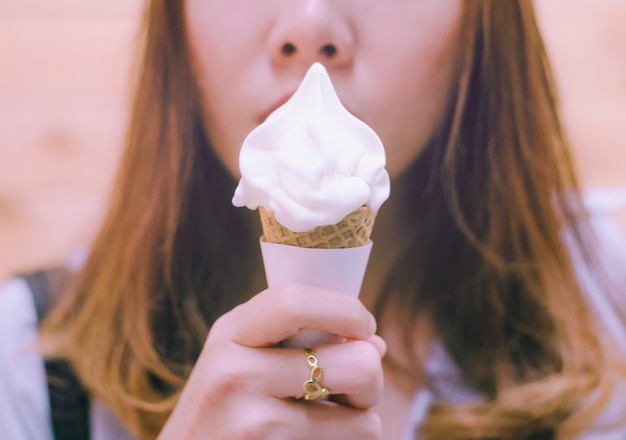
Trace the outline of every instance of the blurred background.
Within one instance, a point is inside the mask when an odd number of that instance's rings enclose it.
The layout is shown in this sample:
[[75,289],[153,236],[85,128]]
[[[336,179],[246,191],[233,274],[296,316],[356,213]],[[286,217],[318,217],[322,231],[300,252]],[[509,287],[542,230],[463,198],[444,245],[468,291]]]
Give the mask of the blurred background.
[[[143,0],[0,0],[0,278],[16,272],[48,265],[67,258],[71,250],[85,246],[99,224],[120,152],[128,111],[131,67]],[[574,145],[577,163],[585,189],[626,190],[626,7],[626,0],[535,0],[540,20],[561,90],[564,120]],[[623,209],[614,214],[626,226],[626,213]]]

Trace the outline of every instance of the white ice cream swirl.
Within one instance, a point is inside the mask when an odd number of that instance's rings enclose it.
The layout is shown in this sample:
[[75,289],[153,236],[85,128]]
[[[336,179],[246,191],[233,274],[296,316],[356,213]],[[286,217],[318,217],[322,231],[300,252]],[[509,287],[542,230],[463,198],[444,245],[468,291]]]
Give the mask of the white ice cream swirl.
[[294,95],[248,135],[242,146],[239,161],[241,179],[233,197],[233,205],[257,209],[259,205],[274,213],[278,222],[294,232],[307,232],[319,226],[336,224],[347,215],[365,204],[375,213],[388,197],[390,189],[389,176],[385,169],[385,151],[380,138],[370,127],[347,111],[338,98],[327,72],[322,64],[316,63],[311,66]]

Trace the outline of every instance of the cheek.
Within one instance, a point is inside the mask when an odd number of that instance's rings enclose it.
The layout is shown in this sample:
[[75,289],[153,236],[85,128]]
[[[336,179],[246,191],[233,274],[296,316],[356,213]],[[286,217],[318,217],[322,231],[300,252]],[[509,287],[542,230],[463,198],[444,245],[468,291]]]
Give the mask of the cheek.
[[391,67],[385,72],[392,81],[386,81],[389,85],[376,88],[377,101],[384,104],[376,107],[376,113],[372,117],[372,126],[379,134],[384,142],[387,153],[388,170],[392,178],[402,173],[417,157],[431,140],[437,131],[449,108],[457,77],[456,68],[459,22],[459,15],[455,15],[446,26],[432,31],[431,35],[437,35],[436,39],[430,38],[405,49],[403,57],[396,63],[387,63]]
[[383,117],[379,133],[385,145],[387,151],[388,171],[392,177],[397,176],[417,158],[436,133],[449,107],[450,97],[455,77],[452,64],[444,68],[438,68],[436,74],[423,75],[417,82],[414,77],[410,78],[414,87],[402,88],[402,94],[398,95],[389,104],[394,107]]
[[[236,134],[242,133],[243,129],[238,127],[239,123],[232,100],[228,99],[228,95],[220,92],[220,90],[227,90],[225,85],[213,84],[218,79],[215,72],[208,73],[204,69],[200,75],[199,66],[196,74],[200,96],[200,100],[203,124],[211,145],[217,157],[233,176],[239,177],[238,159],[240,146],[243,140],[241,136],[237,137]],[[210,82],[207,78],[211,78]]]
[[[252,94],[253,90],[246,93],[233,93],[244,89],[250,82],[246,76],[248,70],[248,61],[258,48],[248,42],[258,40],[253,37],[259,30],[249,24],[254,22],[251,16],[257,12],[252,8],[245,8],[242,0],[214,1],[186,0],[185,12],[188,42],[191,54],[193,74],[198,87],[204,126],[214,151],[222,163],[234,176],[239,177],[238,159],[240,146],[246,133],[255,126],[248,113],[241,110],[249,107],[246,97]],[[237,15],[232,12],[238,8],[243,8]],[[222,17],[234,17],[230,20],[226,20]]]

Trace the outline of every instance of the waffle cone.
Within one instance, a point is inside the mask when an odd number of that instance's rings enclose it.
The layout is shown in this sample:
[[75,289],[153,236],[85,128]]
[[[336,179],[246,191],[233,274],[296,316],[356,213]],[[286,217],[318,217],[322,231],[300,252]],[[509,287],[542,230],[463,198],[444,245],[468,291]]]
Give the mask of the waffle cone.
[[263,240],[267,242],[307,248],[323,248],[327,249],[348,248],[364,246],[369,243],[376,214],[364,206],[349,214],[337,224],[318,227],[308,232],[293,232],[282,225],[276,220],[274,213],[266,211],[263,207],[259,207],[259,212],[263,229]]

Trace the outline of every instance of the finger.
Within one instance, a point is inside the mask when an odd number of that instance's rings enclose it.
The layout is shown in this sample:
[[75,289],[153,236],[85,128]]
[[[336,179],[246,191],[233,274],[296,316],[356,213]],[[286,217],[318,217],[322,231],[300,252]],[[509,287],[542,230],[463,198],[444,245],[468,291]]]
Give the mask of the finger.
[[249,347],[261,347],[275,344],[297,334],[301,329],[315,329],[338,335],[344,338],[359,340],[370,338],[376,330],[376,321],[359,300],[347,294],[307,285],[292,283],[273,289],[269,289],[258,294],[250,300],[222,316],[213,326],[209,338],[225,338]]
[[[315,438],[334,440],[351,440],[380,439],[382,436],[382,423],[378,414],[370,409],[357,409],[341,405],[334,405],[331,402],[318,405],[308,405],[307,414],[312,431],[316,433]],[[304,406],[312,402],[299,402]]]
[[[356,408],[369,408],[378,403],[382,392],[383,376],[381,357],[376,347],[367,341],[354,341],[344,343],[315,347],[314,354],[317,363],[323,370],[323,376],[319,382],[320,386],[328,389],[332,395],[342,395],[342,402]],[[265,393],[281,399],[288,398],[302,398],[305,393],[303,386],[311,377],[312,368],[307,362],[307,357],[303,349],[280,349],[270,348],[257,350],[253,360],[249,360],[255,367],[255,371],[243,373],[250,380],[253,375],[265,388]]]
[[228,435],[227,438],[253,438],[308,439],[341,440],[350,439],[380,439],[382,428],[380,417],[373,411],[354,408],[337,404],[333,402],[280,401],[273,404],[265,401],[262,405],[257,401],[241,401],[239,407],[242,416],[235,425],[237,429],[237,435]]
[[354,341],[354,342],[317,348],[316,356],[320,365],[324,366],[324,377],[322,384],[329,389],[332,396],[341,395],[341,402],[356,408],[370,408],[378,403],[382,394],[383,386],[383,372],[381,356],[378,350],[373,344],[363,341]]
[[378,351],[381,358],[383,358],[385,355],[387,351],[387,345],[384,339],[381,337],[377,335],[373,335],[373,336],[366,340],[368,342],[374,346],[377,350]]
[[[368,439],[380,439],[382,434],[382,424],[379,415],[371,409],[361,409],[340,405],[333,402],[319,402],[319,403],[303,401],[299,401],[294,404],[306,410],[299,413],[306,416],[308,429],[308,432],[315,434],[311,437],[303,435],[303,438],[312,438],[330,440],[334,440],[357,439],[361,440]],[[295,423],[300,420],[294,419]],[[295,438],[293,437],[282,437],[284,438]]]

